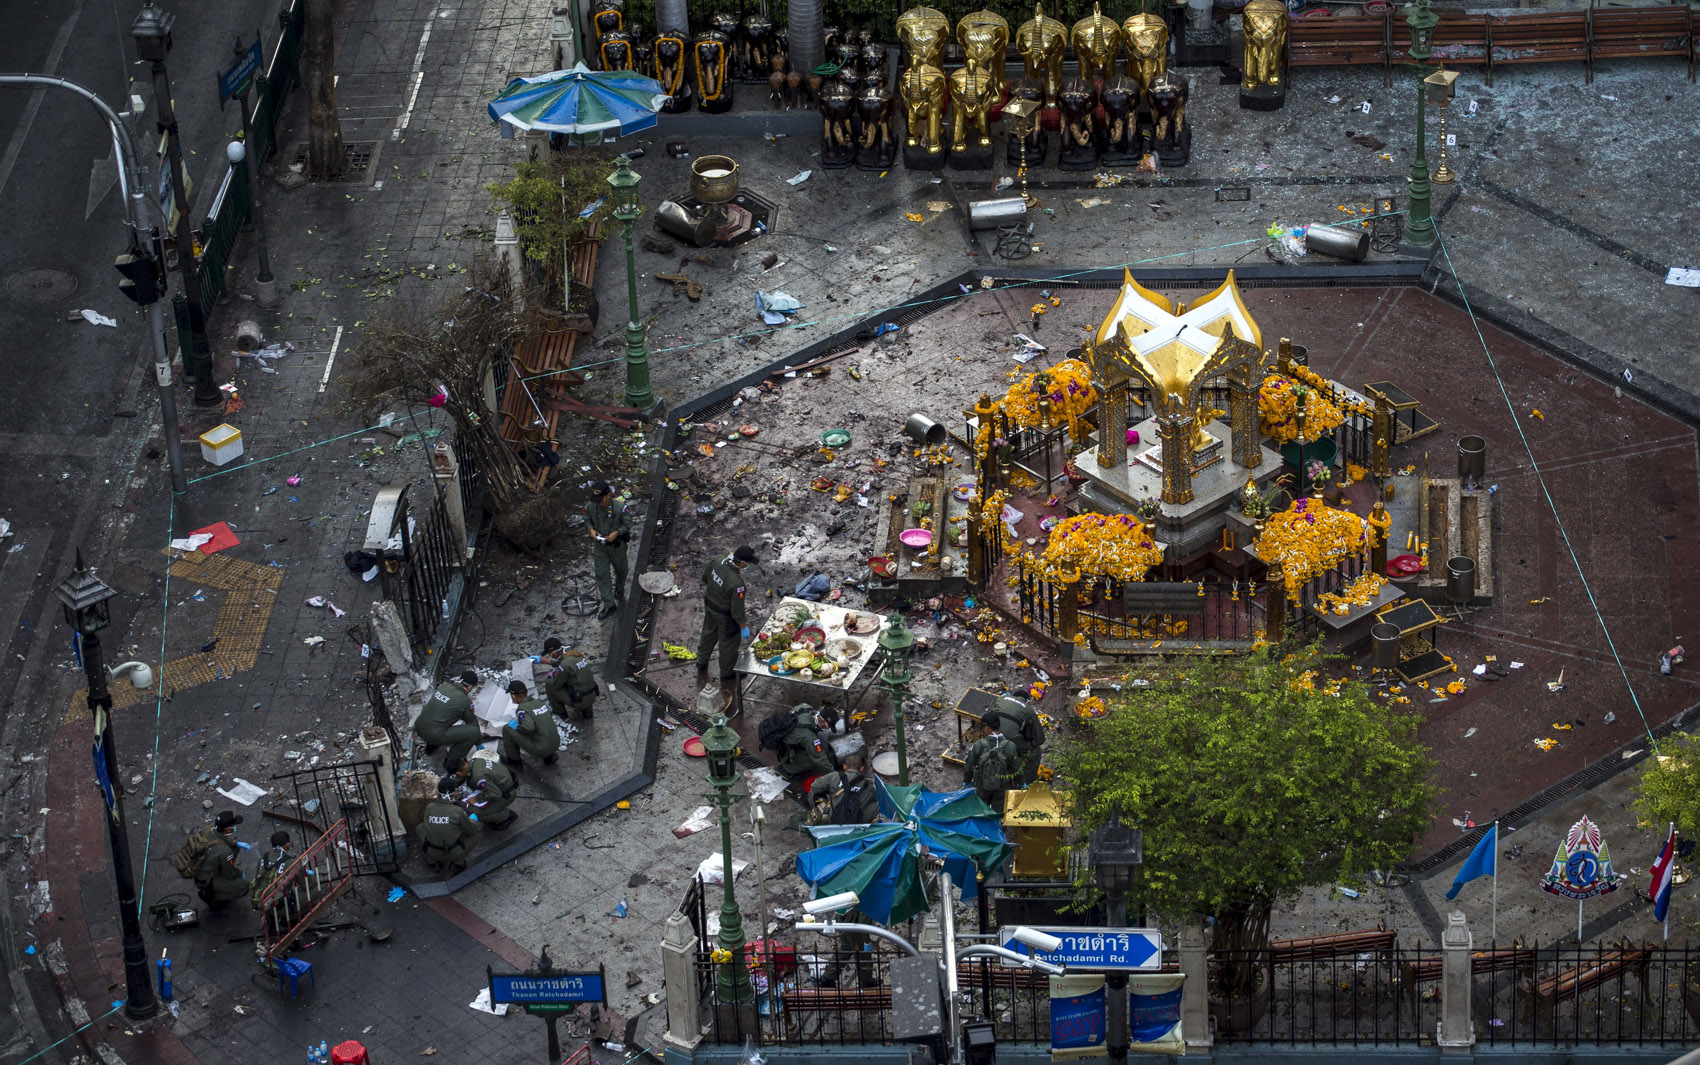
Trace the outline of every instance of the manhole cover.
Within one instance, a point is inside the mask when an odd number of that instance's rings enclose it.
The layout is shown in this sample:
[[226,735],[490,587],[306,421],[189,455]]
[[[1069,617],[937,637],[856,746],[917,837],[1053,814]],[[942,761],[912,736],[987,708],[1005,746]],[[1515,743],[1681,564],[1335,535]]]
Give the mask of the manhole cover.
[[7,282],[7,293],[14,298],[34,302],[53,302],[67,298],[77,290],[78,282],[76,276],[66,271],[54,268],[35,268],[21,271],[13,275]]
[[[344,149],[346,170],[336,181],[345,184],[370,184],[375,176],[376,162],[381,146],[381,141],[344,141]],[[292,151],[296,163],[305,166],[308,161],[308,146],[304,143],[294,145]]]

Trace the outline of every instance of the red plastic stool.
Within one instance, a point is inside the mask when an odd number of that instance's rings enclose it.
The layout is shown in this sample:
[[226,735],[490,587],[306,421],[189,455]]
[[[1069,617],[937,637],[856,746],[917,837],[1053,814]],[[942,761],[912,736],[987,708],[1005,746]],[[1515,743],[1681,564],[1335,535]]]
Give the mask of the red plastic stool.
[[371,1065],[367,1050],[359,1041],[349,1040],[332,1047],[330,1060],[333,1065]]

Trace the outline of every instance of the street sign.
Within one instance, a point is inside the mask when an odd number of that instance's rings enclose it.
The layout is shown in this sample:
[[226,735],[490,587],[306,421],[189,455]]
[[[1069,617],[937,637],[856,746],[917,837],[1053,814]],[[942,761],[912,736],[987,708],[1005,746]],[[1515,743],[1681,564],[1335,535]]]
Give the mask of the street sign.
[[582,1002],[605,1002],[602,972],[577,972],[546,975],[516,974],[489,974],[492,1004],[547,1005],[561,1005],[563,1009]]
[[524,1011],[535,1016],[559,1015],[569,1013],[577,1008],[578,1003],[543,1003],[541,1004],[530,1004],[523,1006]]
[[253,44],[246,52],[242,53],[233,66],[219,76],[220,101],[221,105],[226,101],[245,92],[249,82],[261,65],[262,55],[260,42],[257,37]]
[[1014,927],[1004,926],[999,933],[1000,946],[1051,963],[1066,965],[1070,971],[1155,971],[1160,969],[1163,944],[1160,932],[1156,929],[1136,928],[1038,927],[1034,929],[1058,937],[1064,942],[1055,952],[1038,952],[1014,940]]

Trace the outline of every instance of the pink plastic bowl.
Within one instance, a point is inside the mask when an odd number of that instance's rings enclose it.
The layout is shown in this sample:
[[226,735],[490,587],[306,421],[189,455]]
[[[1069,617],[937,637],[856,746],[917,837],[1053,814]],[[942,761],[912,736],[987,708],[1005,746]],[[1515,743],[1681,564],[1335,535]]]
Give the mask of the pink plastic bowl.
[[913,548],[924,548],[931,544],[933,537],[932,531],[917,528],[903,531],[900,535],[900,540],[906,545]]

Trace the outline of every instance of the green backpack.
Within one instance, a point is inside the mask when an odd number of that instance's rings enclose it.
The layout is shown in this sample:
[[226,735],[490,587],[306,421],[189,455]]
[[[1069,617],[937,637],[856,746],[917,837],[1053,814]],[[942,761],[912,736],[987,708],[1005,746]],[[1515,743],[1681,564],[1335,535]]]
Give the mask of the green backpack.
[[194,879],[200,870],[201,864],[213,844],[218,839],[216,829],[209,825],[203,825],[192,832],[186,842],[176,853],[173,858],[173,865],[182,879]]

